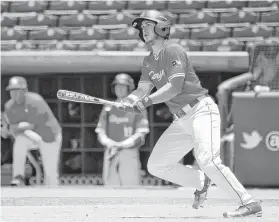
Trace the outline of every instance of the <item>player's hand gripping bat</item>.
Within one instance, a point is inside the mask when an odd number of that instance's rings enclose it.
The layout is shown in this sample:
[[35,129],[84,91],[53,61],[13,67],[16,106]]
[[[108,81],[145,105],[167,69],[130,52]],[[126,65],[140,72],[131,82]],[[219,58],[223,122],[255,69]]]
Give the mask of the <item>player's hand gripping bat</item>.
[[57,94],[57,98],[63,100],[75,102],[80,103],[87,103],[105,105],[109,105],[118,107],[121,105],[120,103],[107,100],[91,96],[81,93],[65,90],[58,90]]

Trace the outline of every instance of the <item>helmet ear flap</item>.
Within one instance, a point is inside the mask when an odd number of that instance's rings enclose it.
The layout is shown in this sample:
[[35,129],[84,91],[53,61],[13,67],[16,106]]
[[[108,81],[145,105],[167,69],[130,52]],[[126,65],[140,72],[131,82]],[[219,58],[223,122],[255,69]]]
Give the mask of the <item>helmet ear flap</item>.
[[170,28],[168,27],[161,27],[158,25],[157,24],[154,28],[155,33],[160,36],[165,38],[169,38]]

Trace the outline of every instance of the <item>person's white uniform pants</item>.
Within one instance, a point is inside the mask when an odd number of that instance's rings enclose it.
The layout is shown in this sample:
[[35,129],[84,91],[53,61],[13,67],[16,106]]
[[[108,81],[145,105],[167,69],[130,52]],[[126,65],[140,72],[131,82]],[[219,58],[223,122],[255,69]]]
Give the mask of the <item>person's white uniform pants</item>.
[[61,134],[57,136],[55,141],[50,143],[42,142],[39,144],[35,144],[34,142],[23,135],[19,135],[15,137],[13,148],[13,177],[18,175],[25,176],[25,167],[27,152],[34,149],[39,149],[42,159],[43,166],[44,170],[44,181],[45,185],[59,185],[59,163],[60,153],[62,138]]
[[[175,119],[174,121],[159,139],[152,152],[148,162],[148,169],[151,174],[182,186],[189,186],[201,190],[204,182],[204,176],[203,172],[219,187],[232,197],[237,199],[241,205],[254,201],[253,198],[246,190],[233,174],[230,169],[222,164],[220,156],[220,117],[218,108],[214,101],[210,97],[206,97],[193,107],[188,109],[187,113],[184,117]],[[195,169],[190,166],[185,166],[179,163],[180,159],[193,149],[195,157],[199,166],[202,171]]]
[[140,177],[141,166],[139,156],[139,152],[137,148],[130,148],[132,149],[128,149],[119,151],[113,159],[109,161],[106,157],[108,156],[108,152],[109,151],[105,150],[104,158],[103,171],[103,176],[104,184],[108,186],[139,186],[141,183],[141,175]]

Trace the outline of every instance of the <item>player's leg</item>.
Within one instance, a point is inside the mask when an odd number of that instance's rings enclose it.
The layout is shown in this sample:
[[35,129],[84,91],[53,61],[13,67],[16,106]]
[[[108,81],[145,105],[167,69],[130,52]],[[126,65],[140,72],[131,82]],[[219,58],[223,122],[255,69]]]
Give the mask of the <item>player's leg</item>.
[[207,98],[200,103],[195,112],[192,116],[193,135],[194,141],[194,150],[197,161],[200,167],[210,178],[213,182],[227,193],[232,197],[238,200],[241,206],[249,204],[256,201],[247,191],[243,186],[237,179],[230,169],[223,164],[220,157],[220,118],[219,111],[217,106],[211,98]]
[[138,149],[126,149],[128,150],[124,150],[120,151],[119,156],[119,169],[118,174],[120,178],[121,184],[123,186],[139,186],[141,182],[141,178],[140,174],[141,166],[139,156]]
[[62,138],[60,134],[53,143],[48,143],[42,142],[40,146],[40,149],[44,171],[44,181],[45,185],[50,185],[54,186],[59,185],[59,166],[60,158],[61,146]]
[[24,182],[25,172],[25,168],[26,158],[28,150],[34,148],[34,145],[31,140],[26,137],[23,135],[19,135],[15,137],[15,140],[13,146],[13,180],[11,181],[11,185],[19,185],[23,183]]
[[185,166],[179,162],[193,147],[192,138],[189,131],[183,129],[180,125],[176,119],[162,135],[156,144],[149,158],[147,167],[149,172],[155,176],[179,185],[184,186],[188,186],[196,188],[201,189],[203,185],[204,176],[203,172],[195,169],[191,166]]
[[109,155],[107,149],[104,153],[104,157],[103,172],[103,177],[104,185],[109,186],[119,186],[121,185],[120,180],[118,174],[119,160],[119,158],[118,154],[115,156],[110,160],[108,158]]

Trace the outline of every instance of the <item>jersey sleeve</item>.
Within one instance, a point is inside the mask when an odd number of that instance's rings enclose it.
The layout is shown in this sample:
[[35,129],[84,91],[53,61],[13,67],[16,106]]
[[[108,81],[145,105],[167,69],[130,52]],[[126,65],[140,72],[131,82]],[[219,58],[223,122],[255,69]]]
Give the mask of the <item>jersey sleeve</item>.
[[99,119],[97,126],[95,130],[96,133],[98,133],[102,132],[106,134],[107,132],[106,128],[107,126],[107,121],[108,109],[110,109],[110,107],[106,106],[104,106],[100,114]]
[[49,125],[50,123],[50,121],[55,121],[57,125],[59,125],[58,121],[54,115],[51,109],[43,97],[38,94],[37,95],[33,95],[32,100],[33,100],[32,104],[34,108],[35,107],[37,111],[37,114],[35,118],[34,119],[34,123],[37,124],[44,124]]
[[4,112],[2,114],[2,118],[8,123],[10,123],[10,120],[8,119],[8,115],[7,115],[9,111],[12,104],[12,101],[11,100],[7,101],[4,105]]
[[137,119],[135,132],[137,133],[141,133],[148,134],[150,130],[149,129],[149,123],[147,113],[147,111],[143,111],[145,112],[140,113]]
[[187,56],[183,48],[178,45],[173,45],[166,48],[165,55],[165,60],[164,58],[165,66],[165,71],[169,82],[174,78],[180,77],[181,78],[185,78],[186,72]]

